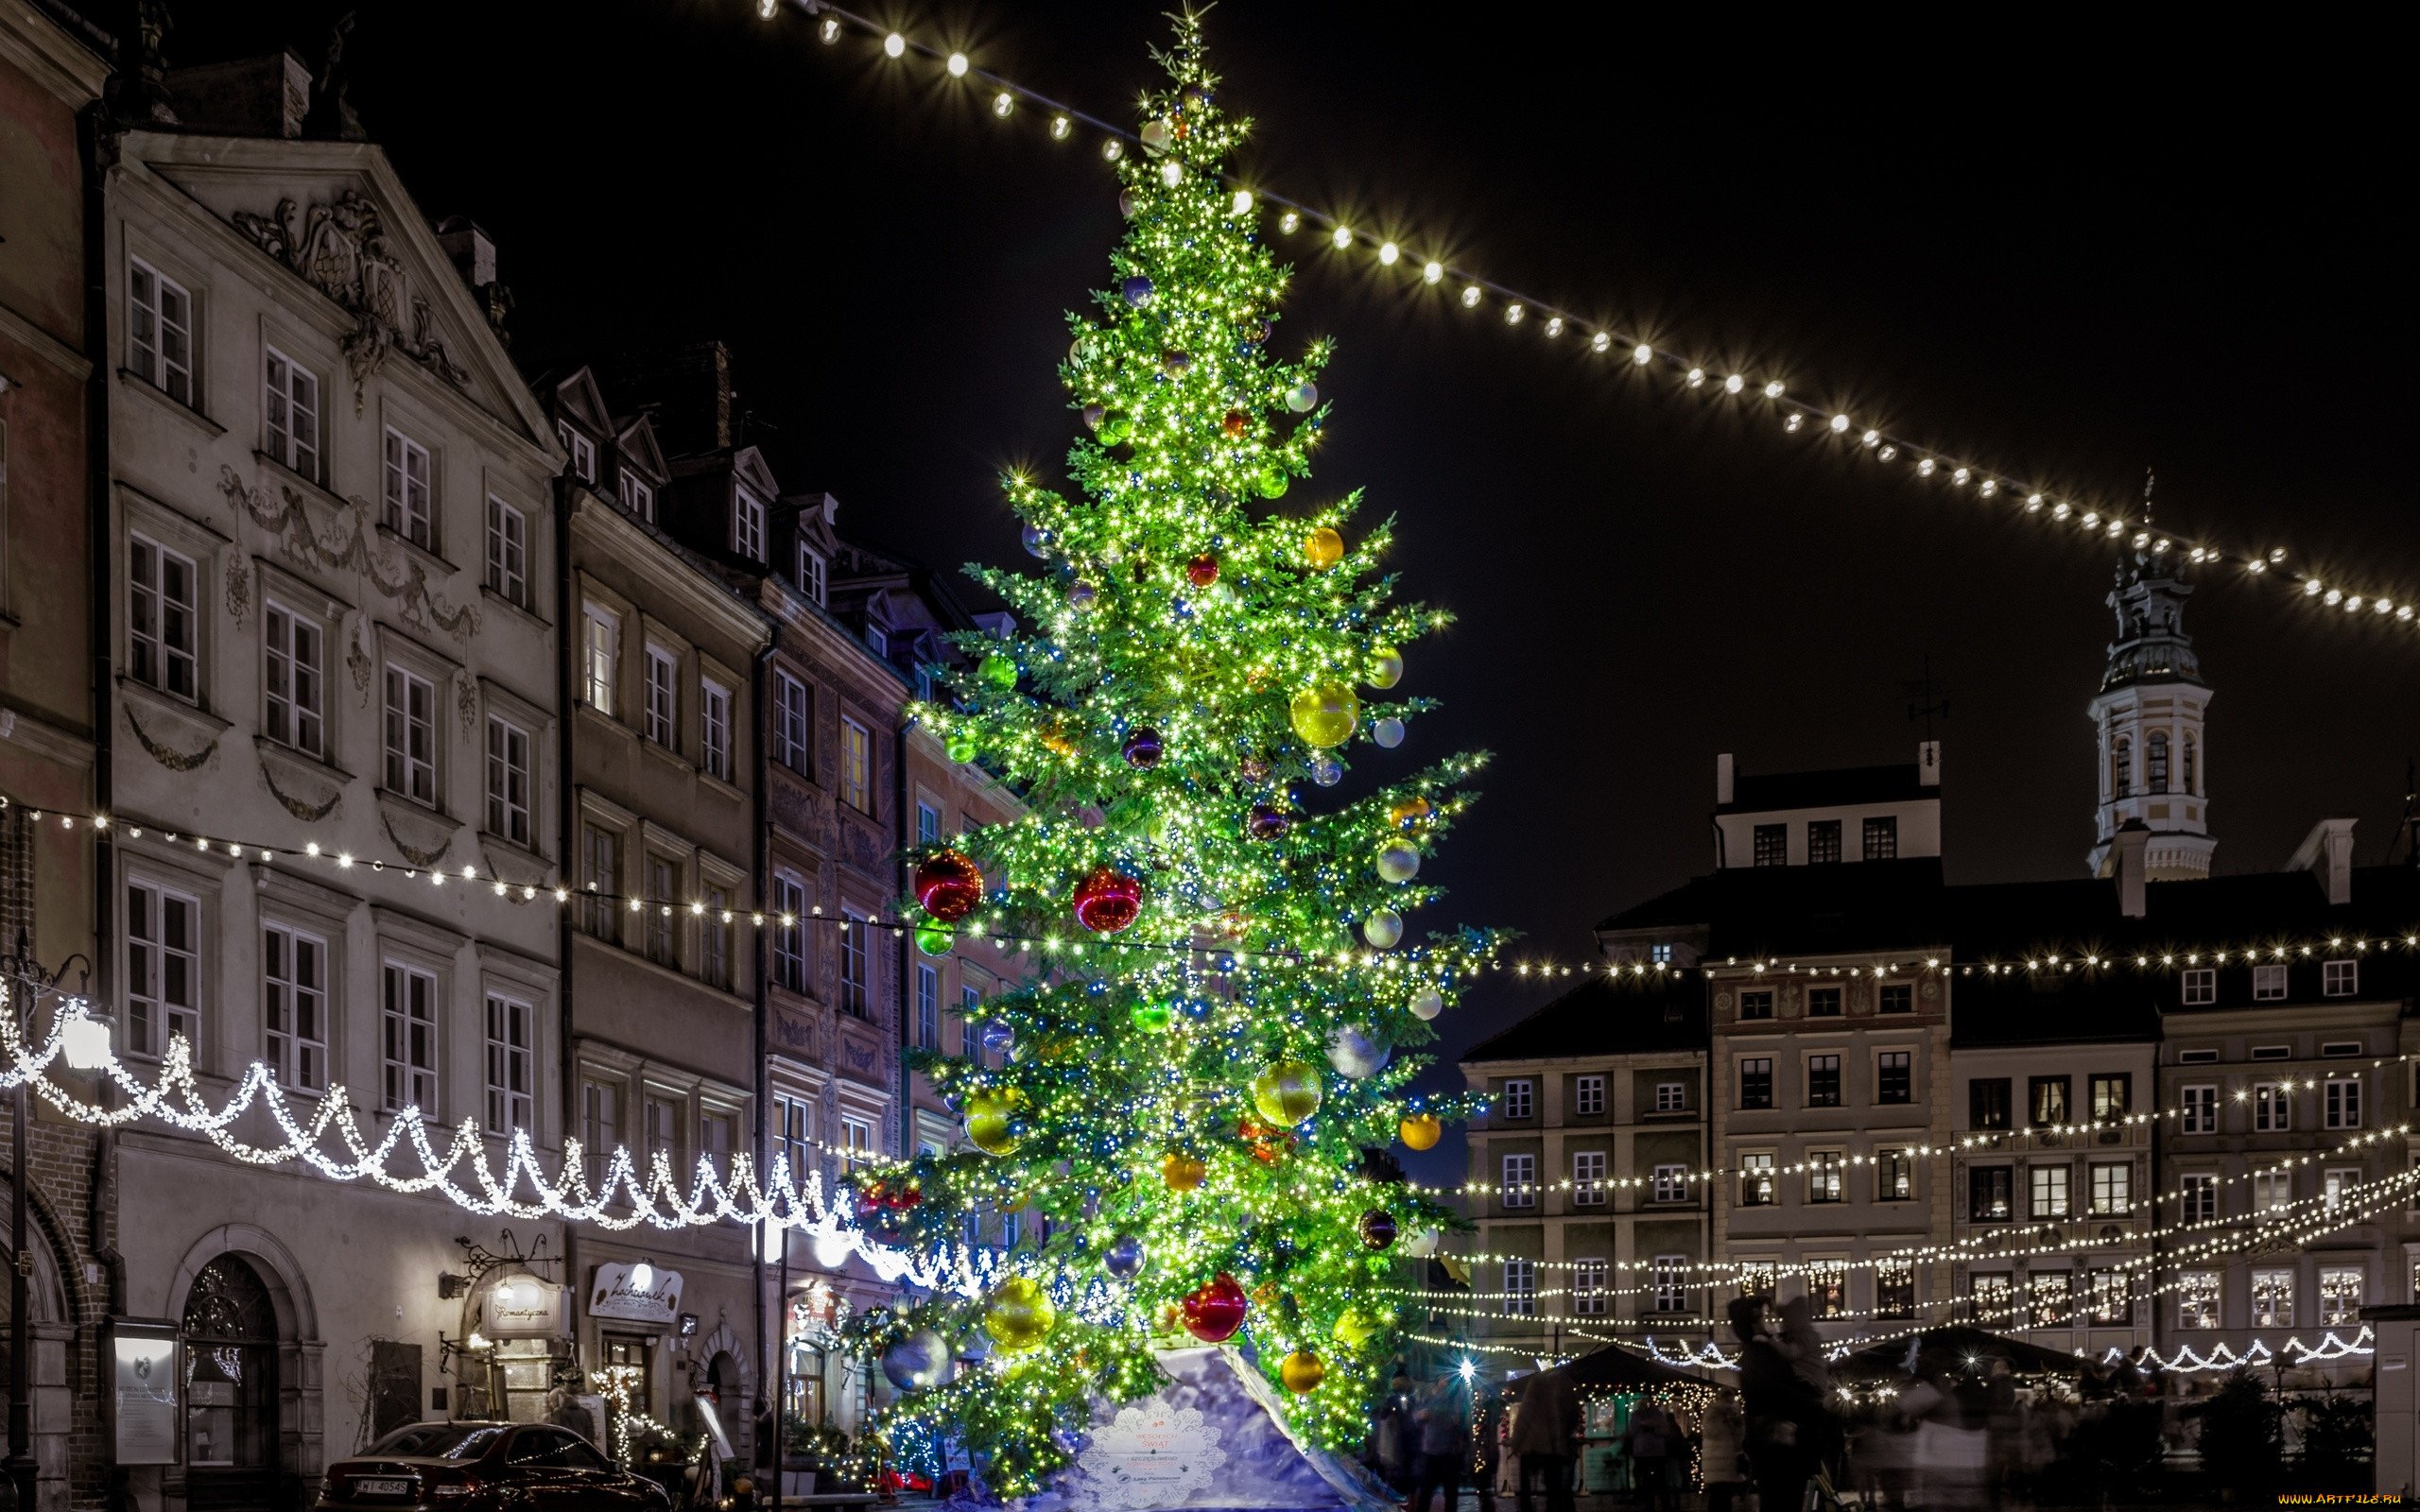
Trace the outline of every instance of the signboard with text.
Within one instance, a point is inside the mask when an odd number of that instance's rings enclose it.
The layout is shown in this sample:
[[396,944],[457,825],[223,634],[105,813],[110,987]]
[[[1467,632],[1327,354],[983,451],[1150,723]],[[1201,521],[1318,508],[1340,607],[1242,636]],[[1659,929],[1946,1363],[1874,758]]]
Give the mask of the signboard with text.
[[120,1466],[170,1465],[178,1461],[179,1418],[178,1365],[179,1334],[173,1324],[143,1323],[120,1319],[111,1325],[112,1460]]
[[[671,1325],[678,1315],[683,1279],[679,1273],[642,1263],[635,1264],[610,1263],[596,1265],[588,1291],[588,1312],[591,1316]],[[646,1284],[634,1284],[633,1274],[643,1272],[636,1279]]]
[[488,1337],[499,1339],[558,1336],[564,1332],[564,1286],[527,1273],[517,1273],[496,1279],[487,1289],[481,1306],[480,1331]]

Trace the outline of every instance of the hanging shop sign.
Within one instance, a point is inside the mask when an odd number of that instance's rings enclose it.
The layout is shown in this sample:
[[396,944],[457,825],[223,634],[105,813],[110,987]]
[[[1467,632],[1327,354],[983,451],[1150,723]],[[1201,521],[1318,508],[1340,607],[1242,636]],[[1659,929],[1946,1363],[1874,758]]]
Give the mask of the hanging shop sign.
[[112,1428],[114,1463],[124,1466],[174,1464],[178,1459],[179,1421],[178,1362],[179,1332],[174,1324],[118,1318],[110,1323],[110,1357],[112,1361]]
[[678,1316],[683,1280],[680,1273],[641,1262],[631,1264],[612,1263],[596,1265],[589,1290],[588,1313],[591,1316],[671,1325]]
[[480,1331],[491,1339],[554,1337],[565,1332],[565,1287],[525,1271],[497,1277],[487,1289],[481,1304]]

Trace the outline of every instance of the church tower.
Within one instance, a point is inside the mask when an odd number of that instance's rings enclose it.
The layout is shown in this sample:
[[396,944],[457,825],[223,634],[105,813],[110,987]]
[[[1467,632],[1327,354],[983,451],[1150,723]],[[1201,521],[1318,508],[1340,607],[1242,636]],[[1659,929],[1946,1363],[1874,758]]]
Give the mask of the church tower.
[[2118,637],[2110,644],[2104,679],[2087,711],[2096,727],[2100,771],[2095,844],[2087,856],[2088,868],[2099,877],[2112,874],[2112,840],[2119,829],[2137,821],[2151,832],[2144,855],[2148,881],[2189,880],[2208,876],[2216,840],[2208,833],[2204,715],[2211,695],[2180,618],[2192,588],[2171,553],[2136,550],[2130,563],[2121,563],[2106,601],[2117,614]]

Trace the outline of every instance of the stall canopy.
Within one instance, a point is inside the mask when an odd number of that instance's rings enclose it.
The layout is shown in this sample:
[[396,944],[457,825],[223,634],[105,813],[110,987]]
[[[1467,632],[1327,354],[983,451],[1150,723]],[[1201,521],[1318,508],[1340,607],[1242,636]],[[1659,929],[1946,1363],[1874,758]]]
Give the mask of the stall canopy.
[[2082,1375],[2087,1363],[2080,1356],[1967,1326],[1947,1326],[1926,1331],[1912,1338],[1877,1343],[1851,1353],[1835,1364],[1834,1372],[1855,1379],[1908,1374],[1912,1346],[1916,1369],[1927,1375],[1939,1371],[1954,1378],[1976,1368],[1987,1368],[1992,1360],[2006,1360],[2014,1371],[2027,1374]]
[[1648,1390],[1660,1385],[1685,1383],[1736,1389],[1736,1380],[1723,1380],[1659,1363],[1630,1348],[1616,1345],[1605,1347],[1555,1367],[1570,1379],[1576,1390]]

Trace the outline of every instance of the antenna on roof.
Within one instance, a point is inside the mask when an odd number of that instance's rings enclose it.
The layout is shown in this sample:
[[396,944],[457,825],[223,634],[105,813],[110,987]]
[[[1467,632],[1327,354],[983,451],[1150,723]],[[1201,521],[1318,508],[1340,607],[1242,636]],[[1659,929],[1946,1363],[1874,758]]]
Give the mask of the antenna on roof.
[[1922,675],[1919,679],[1902,681],[1903,696],[1909,699],[1907,718],[1911,722],[1919,718],[1924,719],[1926,740],[1934,740],[1934,722],[1936,717],[1945,720],[1950,712],[1948,689],[1934,679],[1927,652],[1922,662]]
[[[2402,818],[2398,826],[2396,844],[2402,845],[2404,865],[2420,871],[2420,762],[2407,757],[2406,793]],[[2391,865],[2394,858],[2394,845],[2390,844],[2388,859]]]

